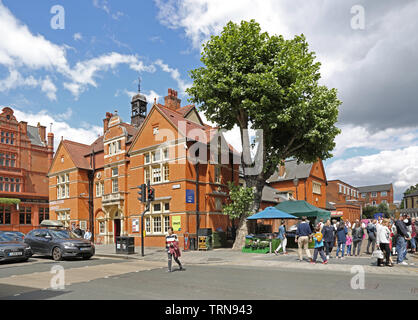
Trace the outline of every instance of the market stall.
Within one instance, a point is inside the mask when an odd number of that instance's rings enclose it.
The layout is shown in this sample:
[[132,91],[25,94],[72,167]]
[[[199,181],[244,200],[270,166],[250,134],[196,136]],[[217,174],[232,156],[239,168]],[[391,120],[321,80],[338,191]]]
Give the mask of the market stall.
[[[275,208],[297,217],[298,218],[307,217],[310,223],[312,231],[314,227],[322,218],[324,222],[331,218],[331,211],[324,210],[312,205],[307,202],[303,200],[298,200],[296,201],[292,200],[277,204]],[[286,233],[288,240],[288,247],[290,248],[294,247],[296,249],[297,245],[294,240],[296,236],[296,228],[291,231]],[[313,241],[309,244],[309,248],[314,248],[314,243]]]
[[[243,247],[242,252],[263,253],[270,253],[277,248],[280,244],[280,239],[277,239],[277,233],[265,233],[261,234],[248,235],[246,238],[245,246]],[[268,208],[249,217],[247,220],[254,221],[265,219],[297,219],[297,217],[280,210],[274,207],[268,207]]]

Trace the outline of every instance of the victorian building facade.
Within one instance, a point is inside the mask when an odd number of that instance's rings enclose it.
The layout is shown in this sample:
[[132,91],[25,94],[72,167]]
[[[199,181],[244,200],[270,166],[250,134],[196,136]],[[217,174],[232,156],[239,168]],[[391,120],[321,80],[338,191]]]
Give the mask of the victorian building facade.
[[[155,192],[155,198],[144,218],[145,246],[165,246],[165,234],[171,225],[181,240],[187,235],[196,234],[197,227],[226,230],[230,223],[228,217],[222,214],[222,205],[226,202],[229,180],[238,184],[238,164],[234,165],[233,160],[234,154],[222,135],[217,134],[217,130],[203,123],[195,107],[191,105],[182,107],[176,91],[169,89],[164,105],[154,102],[148,113],[146,97],[139,93],[133,97],[131,108],[132,113],[130,123],[125,123],[118,114],[107,113],[103,123],[104,132],[91,146],[65,140],[61,141],[49,173],[50,194],[51,204],[50,209],[52,217],[63,221],[68,226],[79,223],[81,228],[89,229],[94,225],[94,238],[96,243],[114,243],[116,237],[122,235],[135,237],[135,244],[139,246],[141,235],[141,214],[146,207],[138,199],[139,186],[149,181]],[[195,161],[198,154],[200,161]],[[226,154],[222,160],[222,154]]]
[[39,226],[43,219],[49,219],[48,188],[47,171],[53,160],[54,136],[51,132],[46,135],[46,127],[38,123],[37,126],[32,126],[24,121],[18,122],[12,108],[4,107],[0,115],[0,231],[17,231],[25,233]]

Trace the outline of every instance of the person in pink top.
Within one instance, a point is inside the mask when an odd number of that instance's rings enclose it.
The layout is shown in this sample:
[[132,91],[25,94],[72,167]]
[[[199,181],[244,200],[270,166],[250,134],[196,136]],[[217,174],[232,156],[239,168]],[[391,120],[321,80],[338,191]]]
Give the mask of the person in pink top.
[[346,238],[347,256],[351,256],[351,250],[353,238],[352,239],[352,234],[351,230],[349,230],[347,235]]

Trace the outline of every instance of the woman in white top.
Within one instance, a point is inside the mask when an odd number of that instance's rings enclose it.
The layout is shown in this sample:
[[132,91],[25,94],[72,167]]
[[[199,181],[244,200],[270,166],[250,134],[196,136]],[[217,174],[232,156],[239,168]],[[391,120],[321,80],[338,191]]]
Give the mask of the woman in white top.
[[[385,258],[385,265],[388,266],[392,267],[393,265],[391,261],[390,254],[390,233],[391,233],[388,227],[389,227],[389,219],[384,219],[381,225],[377,225],[376,228],[376,243],[378,247],[379,248],[383,251]],[[378,264],[380,266],[384,266],[379,264]]]

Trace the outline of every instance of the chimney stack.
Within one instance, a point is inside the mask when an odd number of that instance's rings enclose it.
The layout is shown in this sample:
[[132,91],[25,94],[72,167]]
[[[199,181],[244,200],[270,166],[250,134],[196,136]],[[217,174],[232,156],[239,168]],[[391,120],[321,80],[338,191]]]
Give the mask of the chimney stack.
[[48,135],[48,159],[49,167],[51,167],[53,159],[54,149],[54,134],[51,132],[49,132]]
[[175,110],[179,109],[181,104],[181,101],[182,100],[178,99],[178,92],[172,89],[168,89],[168,95],[164,98],[165,100],[165,106],[170,109]]
[[45,126],[41,126],[39,122],[38,122],[37,126],[39,135],[41,140],[41,141],[45,143],[46,141],[46,128]]
[[113,114],[108,112],[106,112],[106,117],[103,121],[104,125],[104,135],[108,129],[110,119],[113,117]]

